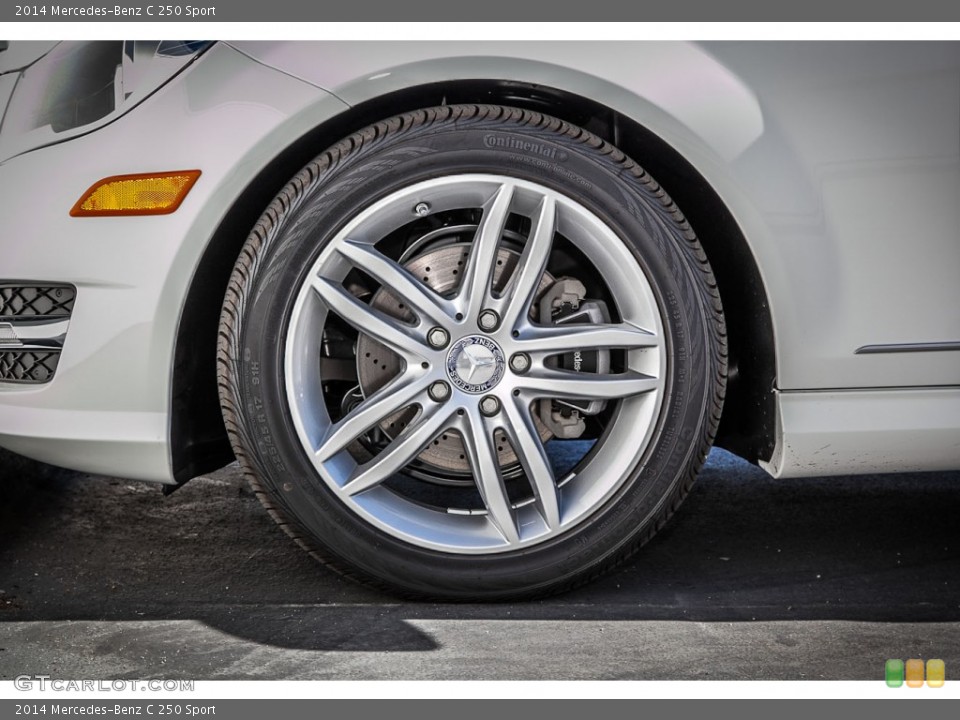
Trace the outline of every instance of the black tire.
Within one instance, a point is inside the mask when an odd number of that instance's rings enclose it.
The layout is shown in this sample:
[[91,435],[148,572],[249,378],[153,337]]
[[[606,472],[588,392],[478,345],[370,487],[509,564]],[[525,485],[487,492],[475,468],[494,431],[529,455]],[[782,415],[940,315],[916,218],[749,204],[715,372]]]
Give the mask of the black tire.
[[[538,113],[506,107],[464,105],[425,109],[385,120],[352,135],[322,153],[291,180],[259,219],[241,253],[229,283],[222,314],[218,352],[218,373],[224,418],[234,451],[258,498],[287,533],[322,563],[360,582],[408,597],[462,601],[530,598],[571,589],[604,573],[632,555],[660,529],[687,494],[710,449],[720,416],[726,380],[726,336],[719,294],[704,251],[683,215],[658,184],[620,150],[582,129]],[[334,233],[362,209],[395,189],[428,177],[466,172],[490,172],[533,181],[576,199],[611,227],[646,271],[661,309],[667,345],[668,371],[662,402],[650,442],[614,495],[584,521],[546,542],[506,553],[469,555],[442,552],[407,543],[373,526],[349,508],[324,484],[298,441],[284,389],[284,334],[296,295],[307,270]],[[494,136],[512,139],[504,144],[489,141]]]

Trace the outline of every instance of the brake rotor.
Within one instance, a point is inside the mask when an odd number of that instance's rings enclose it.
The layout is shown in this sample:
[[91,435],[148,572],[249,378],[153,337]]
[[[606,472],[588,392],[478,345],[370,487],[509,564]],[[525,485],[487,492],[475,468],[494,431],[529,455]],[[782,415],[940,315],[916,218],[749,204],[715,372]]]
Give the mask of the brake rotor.
[[[470,243],[457,243],[444,246],[415,257],[403,265],[411,274],[440,295],[451,295],[460,285],[463,268],[471,247]],[[361,390],[366,398],[402,372],[403,363],[400,357],[366,334],[360,333],[357,344],[357,368]],[[419,460],[431,466],[450,472],[469,475],[470,469],[460,434],[451,431],[441,435],[418,456]],[[385,314],[412,323],[415,317],[404,301],[382,286],[374,295],[370,304]],[[508,248],[500,247],[492,283],[495,292],[503,292],[520,258],[520,253]],[[396,437],[417,414],[416,408],[408,408],[387,418],[380,423],[380,429],[389,437]],[[493,434],[500,466],[505,467],[516,464],[518,459],[502,431],[498,430]],[[542,442],[549,440],[552,434],[535,413],[533,418]],[[553,283],[553,277],[545,271],[538,288],[537,297]],[[533,302],[531,316],[535,319],[538,303]]]

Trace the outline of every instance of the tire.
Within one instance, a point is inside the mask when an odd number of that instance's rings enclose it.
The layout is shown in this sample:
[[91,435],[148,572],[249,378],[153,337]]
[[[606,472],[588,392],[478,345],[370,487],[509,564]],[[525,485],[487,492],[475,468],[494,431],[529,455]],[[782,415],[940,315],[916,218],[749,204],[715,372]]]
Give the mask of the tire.
[[621,151],[582,129],[541,114],[507,107],[463,105],[413,111],[366,128],[325,151],[291,180],[260,218],[240,254],[227,291],[221,321],[217,363],[223,413],[234,451],[258,497],[278,523],[318,560],[353,579],[407,597],[463,602],[532,598],[573,588],[624,562],[660,529],[688,492],[711,446],[720,415],[726,379],[726,337],[719,295],[706,256],[683,215],[656,182]]

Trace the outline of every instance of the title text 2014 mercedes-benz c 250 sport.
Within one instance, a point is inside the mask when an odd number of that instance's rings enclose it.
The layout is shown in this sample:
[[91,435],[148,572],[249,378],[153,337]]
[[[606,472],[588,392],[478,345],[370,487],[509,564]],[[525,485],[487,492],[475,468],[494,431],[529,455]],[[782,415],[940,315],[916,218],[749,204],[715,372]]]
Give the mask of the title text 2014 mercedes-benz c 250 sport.
[[531,597],[574,587],[625,560],[662,526],[687,493],[714,442],[781,477],[959,468],[960,452],[960,45],[953,43],[375,43],[121,42],[11,43],[0,55],[0,446],[49,463],[174,486],[237,459],[269,513],[315,557],[354,578],[410,596],[476,600]]

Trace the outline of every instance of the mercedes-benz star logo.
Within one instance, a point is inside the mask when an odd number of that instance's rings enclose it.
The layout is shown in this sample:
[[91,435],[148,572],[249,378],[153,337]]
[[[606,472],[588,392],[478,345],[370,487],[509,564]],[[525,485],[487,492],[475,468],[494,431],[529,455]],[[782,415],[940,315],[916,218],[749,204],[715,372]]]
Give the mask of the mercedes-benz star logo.
[[477,394],[485,392],[495,386],[503,377],[505,366],[504,354],[497,344],[488,337],[476,335],[462,338],[453,345],[448,355],[446,364],[448,376],[453,384],[465,392]]
[[[474,381],[475,376],[479,370],[494,366],[496,361],[491,351],[480,345],[475,344],[465,346],[457,360],[457,373],[467,382]],[[486,370],[480,374],[487,375]]]

